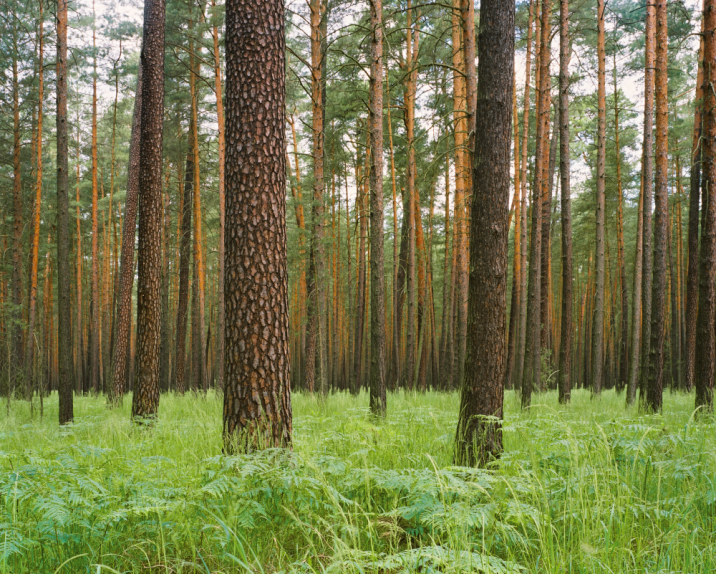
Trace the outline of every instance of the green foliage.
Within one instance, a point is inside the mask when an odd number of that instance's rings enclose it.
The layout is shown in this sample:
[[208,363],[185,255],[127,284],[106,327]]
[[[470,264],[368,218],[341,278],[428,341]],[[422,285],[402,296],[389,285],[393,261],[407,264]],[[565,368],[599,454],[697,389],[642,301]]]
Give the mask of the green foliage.
[[165,396],[159,421],[152,431],[130,425],[127,409],[107,412],[102,399],[82,398],[76,402],[77,423],[63,430],[55,427],[56,396],[46,401],[45,421],[30,420],[27,403],[14,403],[9,417],[0,424],[0,573],[145,572],[158,568],[171,572],[368,572],[393,574],[451,572],[519,573],[524,572],[712,572],[716,563],[716,475],[713,420],[693,420],[690,396],[668,395],[663,416],[641,416],[623,408],[623,398],[608,392],[597,403],[584,391],[575,391],[569,408],[558,407],[555,393],[540,394],[529,415],[520,414],[516,395],[506,395],[505,455],[499,465],[486,471],[452,466],[452,447],[458,396],[432,393],[393,395],[389,419],[377,423],[368,416],[365,396],[333,395],[323,403],[304,395],[295,395],[295,441],[293,453],[276,450],[231,457],[220,454],[220,396]]

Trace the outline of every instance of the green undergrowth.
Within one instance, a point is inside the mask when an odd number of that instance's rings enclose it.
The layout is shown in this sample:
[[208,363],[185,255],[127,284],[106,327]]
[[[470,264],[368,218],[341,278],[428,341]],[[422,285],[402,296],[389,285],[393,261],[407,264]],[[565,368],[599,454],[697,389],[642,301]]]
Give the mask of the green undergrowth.
[[521,414],[515,394],[506,394],[505,455],[492,470],[452,467],[452,447],[459,396],[439,393],[389,395],[387,420],[376,422],[367,413],[367,398],[337,394],[322,400],[294,394],[294,452],[269,451],[233,457],[221,455],[221,396],[162,396],[159,422],[149,430],[129,423],[129,397],[121,410],[109,411],[101,397],[75,399],[76,423],[64,429],[57,428],[57,397],[46,399],[44,420],[31,420],[28,403],[13,402],[9,418],[0,421],[0,573],[180,573],[257,572],[402,574],[413,573],[711,573],[716,571],[716,426],[712,418],[693,418],[693,395],[665,395],[664,415],[644,416],[623,406],[624,397],[606,391],[600,400],[591,400],[587,391],[576,391],[569,407],[558,406],[556,393],[536,394],[531,412]]

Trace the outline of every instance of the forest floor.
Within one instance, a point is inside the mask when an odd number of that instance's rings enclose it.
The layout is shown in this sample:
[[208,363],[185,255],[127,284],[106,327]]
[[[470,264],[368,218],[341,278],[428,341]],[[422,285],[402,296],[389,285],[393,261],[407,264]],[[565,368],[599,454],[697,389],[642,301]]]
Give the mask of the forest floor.
[[31,419],[28,402],[14,402],[9,416],[0,421],[0,573],[257,572],[344,573],[516,572],[533,573],[711,573],[716,571],[716,425],[713,419],[694,420],[693,395],[665,394],[664,415],[644,416],[624,407],[624,396],[609,392],[593,401],[587,391],[575,391],[570,407],[558,406],[556,392],[534,395],[531,413],[520,413],[516,394],[506,395],[505,455],[492,471],[452,467],[451,458],[458,403],[458,394],[389,394],[387,420],[376,424],[367,414],[367,396],[331,395],[325,402],[299,393],[293,397],[295,444],[291,455],[277,451],[231,457],[221,455],[221,398],[215,394],[161,397],[159,423],[149,431],[129,423],[130,396],[121,410],[108,411],[103,398],[75,398],[76,423],[67,429],[57,429],[57,395],[45,400],[43,420]]

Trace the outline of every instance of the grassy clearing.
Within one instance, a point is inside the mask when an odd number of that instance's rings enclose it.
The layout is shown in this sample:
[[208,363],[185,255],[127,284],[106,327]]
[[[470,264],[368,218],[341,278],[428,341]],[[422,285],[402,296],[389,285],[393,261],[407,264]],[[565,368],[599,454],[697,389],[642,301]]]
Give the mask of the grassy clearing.
[[367,396],[332,395],[324,403],[306,395],[293,396],[295,443],[293,454],[271,451],[248,456],[225,457],[220,452],[221,397],[163,396],[157,428],[147,431],[129,424],[129,398],[121,411],[107,411],[103,399],[76,398],[77,422],[68,430],[57,429],[56,396],[46,401],[44,421],[30,420],[28,404],[14,403],[10,416],[0,422],[0,573],[200,572],[403,573],[421,572],[638,573],[716,572],[716,426],[712,420],[693,421],[693,396],[665,395],[664,416],[641,416],[623,407],[623,397],[607,392],[598,402],[578,390],[569,409],[558,406],[555,392],[536,396],[531,414],[520,414],[516,395],[507,393],[506,455],[493,472],[451,467],[451,451],[459,397],[439,393],[390,395],[388,420],[376,425],[367,415]]

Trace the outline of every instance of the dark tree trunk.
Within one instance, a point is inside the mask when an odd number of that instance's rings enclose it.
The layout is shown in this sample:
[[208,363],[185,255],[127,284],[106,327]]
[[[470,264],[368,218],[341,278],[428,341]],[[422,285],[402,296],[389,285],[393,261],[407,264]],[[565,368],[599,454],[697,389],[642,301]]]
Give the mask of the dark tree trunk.
[[[701,187],[701,161],[702,147],[701,143],[702,125],[704,66],[704,38],[702,33],[700,44],[696,90],[691,162],[688,231],[688,266],[686,292],[685,333],[685,390],[690,391],[694,384],[695,376],[696,328],[697,324],[699,281],[698,277],[699,269],[699,203]],[[701,27],[703,33],[704,21],[703,17]]]
[[138,74],[130,144],[127,189],[125,204],[120,266],[119,293],[117,299],[115,343],[113,347],[112,364],[110,370],[110,404],[116,405],[121,404],[127,377],[127,359],[130,340],[132,304],[132,294],[135,265],[134,256],[139,183],[142,87],[142,69],[140,65]]
[[[549,84],[549,67],[550,57],[549,42],[540,41],[540,49],[537,100],[537,122],[534,179],[532,193],[532,205],[529,276],[525,341],[525,358],[523,371],[521,404],[523,409],[530,407],[532,390],[539,387],[541,383],[541,351],[540,347],[541,331],[540,327],[541,275],[544,271],[541,266],[542,235],[541,231],[542,213],[542,202],[541,193],[544,177],[544,166],[547,152],[546,140],[549,127],[549,108],[548,104]],[[550,22],[551,0],[542,0],[540,39],[549,38]]]
[[175,378],[176,392],[182,394],[185,390],[186,352],[186,342],[189,295],[189,272],[191,253],[191,237],[193,204],[192,200],[193,194],[193,154],[190,150],[187,154],[184,178],[184,188],[182,204],[182,214],[180,248],[179,277],[179,297],[177,310],[176,337],[176,354]]
[[159,368],[161,311],[160,305],[161,269],[161,237],[162,215],[161,201],[162,185],[162,151],[164,108],[164,52],[165,0],[145,0],[144,22],[141,61],[143,74],[140,148],[139,199],[138,285],[137,290],[137,328],[135,362],[136,374],[133,393],[132,416],[138,419],[154,418],[157,414],[159,402]]
[[285,59],[284,5],[282,0],[270,0],[259,3],[249,0],[229,0],[226,5],[226,248],[225,290],[226,318],[223,431],[225,448],[228,452],[290,445],[292,428],[290,372],[287,256],[286,252]]
[[324,233],[324,114],[322,80],[323,62],[321,34],[322,8],[322,0],[311,0],[309,6],[310,10],[311,40],[311,85],[312,107],[312,150],[314,178],[313,188],[312,219],[308,281],[309,296],[307,314],[306,369],[306,384],[312,393],[317,384],[322,393],[327,393],[327,371],[326,354],[327,344],[325,292],[325,259],[323,241]]
[[67,0],[57,0],[57,56],[56,69],[57,103],[56,123],[57,137],[57,248],[58,283],[58,324],[59,400],[59,424],[65,424],[73,421],[73,394],[74,382],[72,356],[71,315],[71,290],[67,287],[71,284],[69,223],[68,136],[67,113]]
[[14,308],[12,315],[13,322],[10,330],[12,334],[12,353],[9,366],[12,372],[8,381],[8,393],[12,393],[16,389],[17,380],[22,370],[20,366],[23,360],[23,331],[21,322],[22,312],[22,268],[23,264],[22,249],[23,216],[22,193],[21,164],[21,141],[18,66],[17,31],[17,25],[13,19],[13,116],[14,120],[13,169],[13,264],[12,287],[12,301]]
[[695,406],[710,412],[713,408],[713,394],[714,376],[716,372],[716,334],[714,329],[716,316],[716,203],[712,191],[716,182],[716,97],[713,87],[716,82],[716,68],[712,65],[716,58],[716,0],[704,0],[704,62],[708,64],[704,71],[703,100],[702,180],[702,188],[706,196],[703,206],[703,228],[701,240],[696,348],[696,364],[695,379],[696,393]]
[[656,158],[655,203],[652,312],[651,317],[652,323],[649,356],[649,365],[646,407],[649,411],[660,412],[662,407],[664,354],[667,264],[668,200],[668,115],[667,89],[668,85],[667,66],[667,0],[656,0],[656,133]]
[[653,126],[655,75],[655,4],[647,2],[646,13],[645,54],[645,105],[644,118],[642,174],[643,180],[643,230],[642,299],[641,367],[639,380],[640,400],[642,404],[646,399],[646,384],[651,333],[652,291],[652,195],[653,173]]
[[569,110],[569,64],[571,52],[569,36],[569,0],[560,0],[560,49],[559,102],[560,155],[562,248],[562,306],[558,388],[559,402],[563,404],[570,402],[571,392],[572,339],[573,331],[572,321],[573,299],[572,283],[573,279],[572,246],[571,201]]
[[597,136],[598,140],[596,209],[596,246],[595,269],[595,305],[592,350],[591,386],[593,395],[599,395],[602,389],[604,360],[603,356],[604,346],[605,269],[605,165],[606,143],[606,96],[605,73],[605,0],[597,0],[598,47],[598,127]]
[[481,7],[481,30],[478,49],[479,60],[477,94],[472,212],[470,235],[470,267],[468,327],[470,344],[466,354],[465,378],[462,384],[460,413],[457,427],[455,456],[457,464],[484,465],[502,452],[502,428],[506,339],[505,335],[508,239],[509,223],[510,152],[514,54],[514,3],[497,0],[483,0]]

